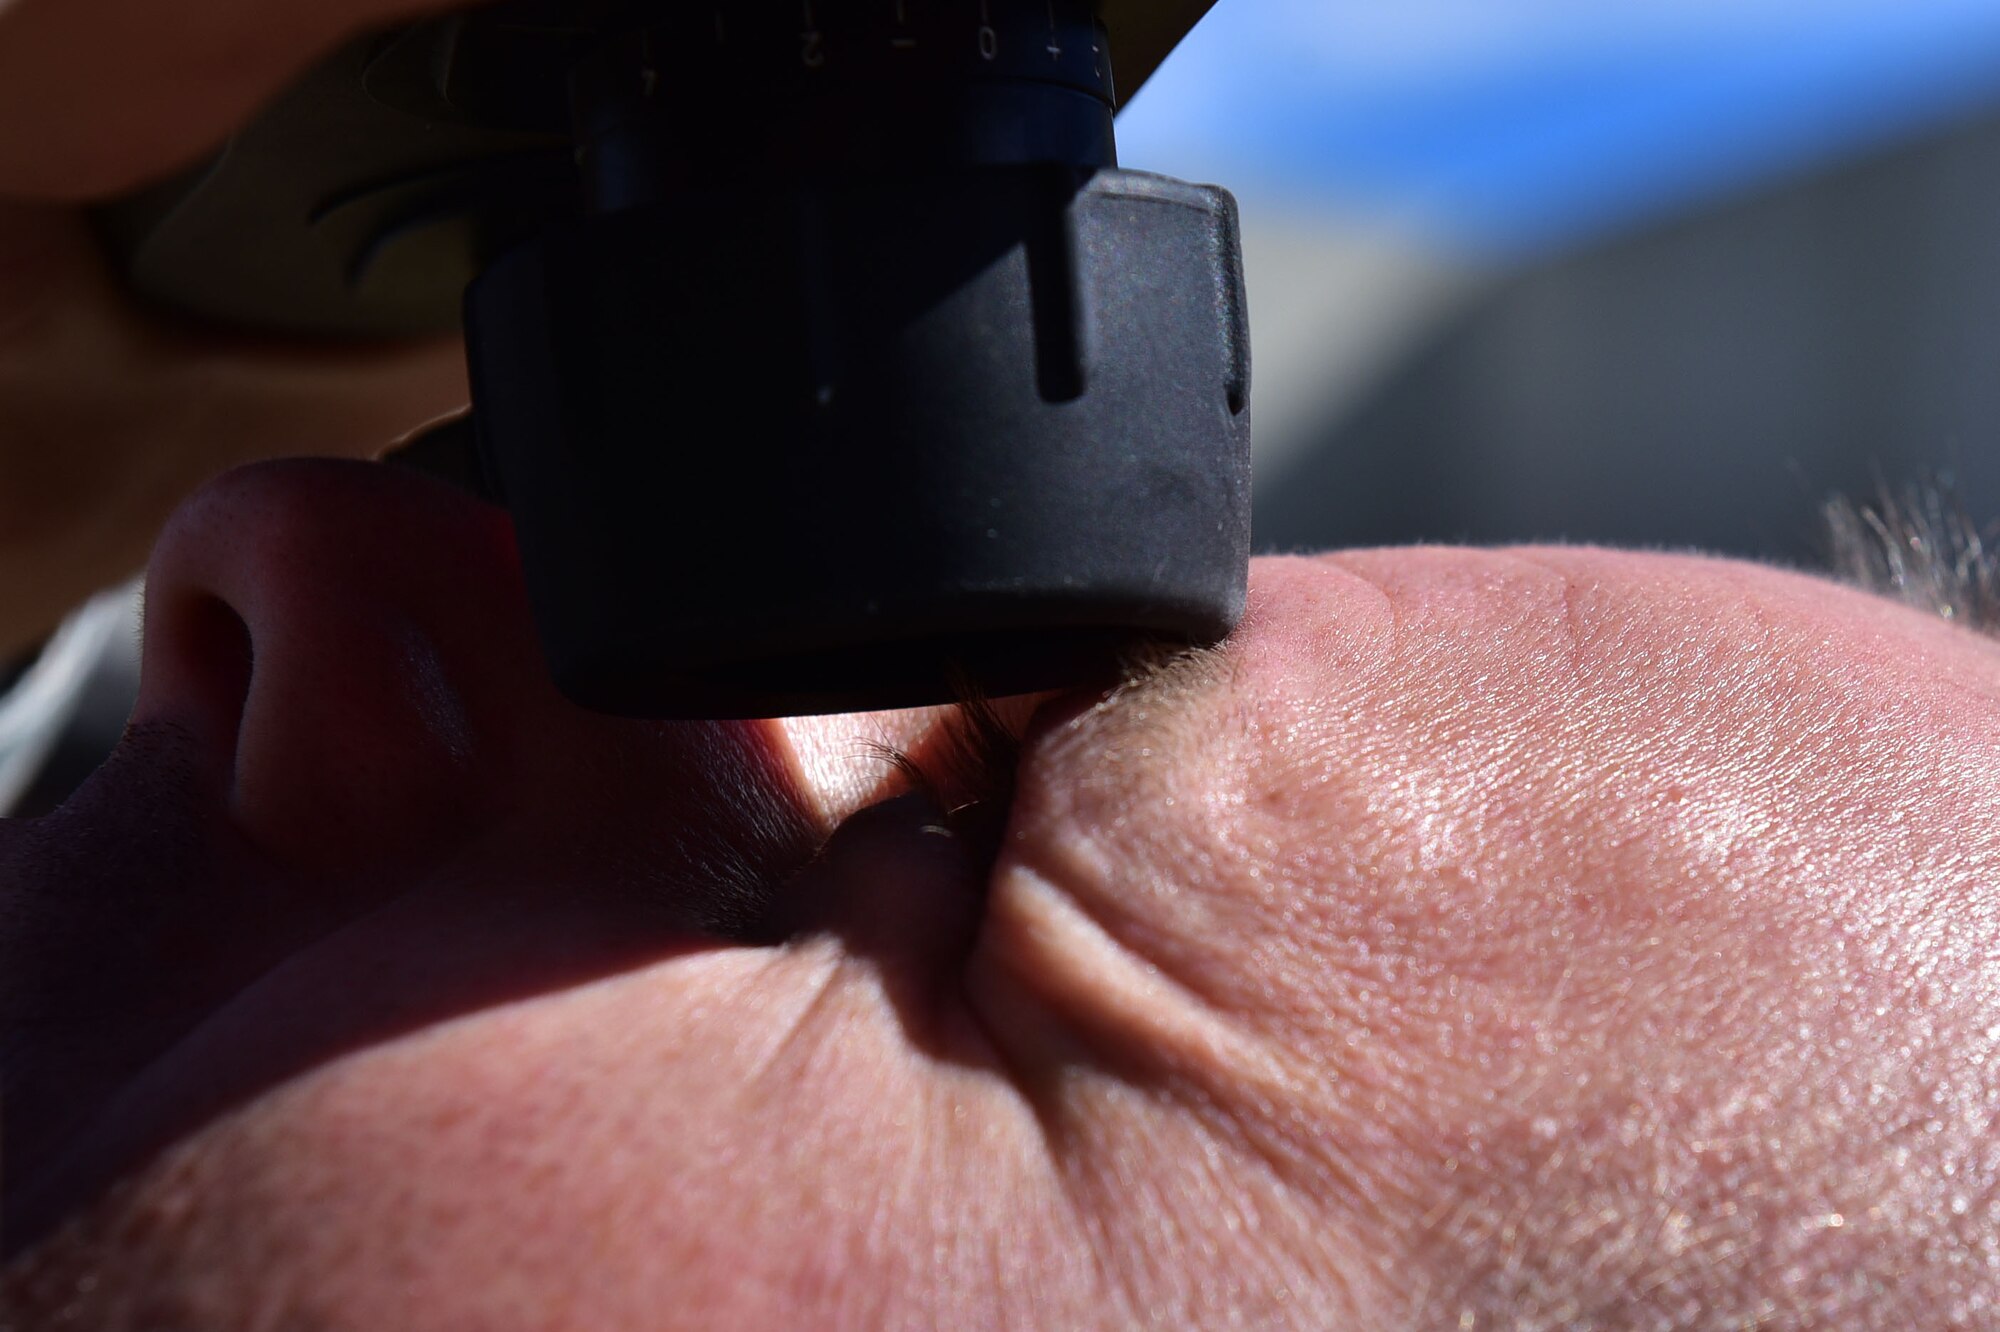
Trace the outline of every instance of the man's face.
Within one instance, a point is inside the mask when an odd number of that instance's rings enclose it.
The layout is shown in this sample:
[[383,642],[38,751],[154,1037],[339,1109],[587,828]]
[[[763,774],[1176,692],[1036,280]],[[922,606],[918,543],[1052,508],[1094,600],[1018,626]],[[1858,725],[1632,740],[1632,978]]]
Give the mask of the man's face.
[[[1012,718],[1021,751],[954,759],[945,714],[761,726],[634,725],[583,715],[553,695],[532,638],[504,521],[469,501],[382,468],[296,463],[236,473],[185,508],[154,557],[142,703],[121,753],[63,813],[0,830],[0,984],[10,1243],[44,1235],[0,1280],[0,1326],[228,1329],[1110,1326],[1480,1327],[1974,1326],[2000,1313],[2000,654],[1975,635],[1817,580],[1724,562],[1590,551],[1399,551],[1261,564],[1248,624],[1223,651],[1168,663],[1109,700],[1062,696]],[[913,795],[871,741],[905,748],[933,793]]]

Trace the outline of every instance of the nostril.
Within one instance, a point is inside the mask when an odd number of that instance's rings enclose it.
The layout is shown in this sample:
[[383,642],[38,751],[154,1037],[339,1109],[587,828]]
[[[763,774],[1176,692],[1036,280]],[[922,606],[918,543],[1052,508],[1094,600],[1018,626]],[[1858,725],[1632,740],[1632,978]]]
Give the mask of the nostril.
[[174,632],[176,653],[187,674],[188,684],[198,693],[204,713],[215,720],[218,740],[228,740],[232,752],[249,695],[254,669],[254,640],[248,624],[231,604],[217,595],[199,595],[178,617]]

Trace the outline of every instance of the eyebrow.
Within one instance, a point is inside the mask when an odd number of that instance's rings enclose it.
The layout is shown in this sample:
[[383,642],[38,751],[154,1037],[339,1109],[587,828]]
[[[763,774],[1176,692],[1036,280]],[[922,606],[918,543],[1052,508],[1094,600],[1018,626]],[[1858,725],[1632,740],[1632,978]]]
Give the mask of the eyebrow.
[[[966,680],[959,687],[959,700],[920,745],[907,749],[876,745],[872,751],[902,777],[910,789],[927,797],[940,813],[940,830],[966,841],[988,857],[997,853],[1011,808],[1024,752],[1025,717],[1008,718],[1005,701],[997,703]],[[1148,704],[1188,696],[1217,684],[1228,672],[1225,649],[1153,643],[1135,648],[1120,664],[1117,680],[1084,716],[1145,718]]]
[[1844,582],[1983,633],[2000,637],[2000,548],[1996,548],[1994,526],[1982,527],[1970,513],[1951,479],[1940,476],[1895,489],[1883,484],[1872,502],[1860,503],[1848,497],[1835,497],[1822,508],[1828,566]]

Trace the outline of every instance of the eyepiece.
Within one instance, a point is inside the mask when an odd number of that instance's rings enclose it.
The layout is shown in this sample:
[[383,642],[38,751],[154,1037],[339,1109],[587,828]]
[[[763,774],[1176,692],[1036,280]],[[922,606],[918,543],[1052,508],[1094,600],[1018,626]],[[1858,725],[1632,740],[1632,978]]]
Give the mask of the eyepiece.
[[825,712],[945,702],[969,684],[995,696],[1110,678],[1121,658],[1154,641],[1213,643],[1243,610],[1249,546],[1248,355],[1234,206],[1224,193],[1115,169],[1109,41],[1088,0],[774,5],[745,3],[612,31],[571,79],[588,215],[547,231],[494,264],[473,286],[467,313],[480,438],[516,520],[539,624],[558,684],[581,704],[609,712],[660,717]]
[[1124,40],[1137,84],[1209,5],[1203,0],[765,0],[513,0],[359,40],[280,97],[211,164],[106,211],[103,220],[136,289],[161,305],[224,324],[338,338],[467,331],[481,478],[512,510],[537,622],[555,680],[580,704],[650,718],[761,716],[940,703],[971,687],[996,695],[1109,679],[1121,658],[1153,643],[1212,643],[1242,614],[1249,556],[1248,344],[1234,206],[1226,193],[1117,169],[1113,59]]

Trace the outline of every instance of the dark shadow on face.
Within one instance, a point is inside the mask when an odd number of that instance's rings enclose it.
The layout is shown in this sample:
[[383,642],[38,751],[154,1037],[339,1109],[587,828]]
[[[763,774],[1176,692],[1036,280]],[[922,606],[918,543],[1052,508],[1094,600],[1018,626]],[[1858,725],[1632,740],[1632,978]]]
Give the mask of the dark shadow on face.
[[[0,1068],[6,1162],[0,1253],[18,1254],[105,1186],[232,1109],[343,1055],[476,1013],[710,951],[833,933],[855,957],[876,957],[914,1042],[946,1060],[965,1053],[927,1030],[928,989],[969,946],[1031,704],[944,714],[908,754],[880,753],[880,788],[831,838],[807,797],[785,732],[771,723],[652,724],[587,715],[555,694],[538,654],[503,514],[431,482],[370,465],[307,463],[249,468],[193,500],[164,538],[150,574],[145,685],[134,725],[111,760],[59,811],[40,820],[0,824]],[[1088,700],[1048,700],[1046,716],[1073,716]]]
[[[217,828],[218,818],[172,788],[182,736],[140,729],[104,773],[48,823],[11,830],[0,863],[9,888],[0,940],[0,1008],[5,1025],[6,1255],[31,1243],[83,1196],[235,1106],[344,1054],[487,1008],[509,1004],[737,941],[689,928],[653,897],[652,877],[519,882],[472,867],[446,867],[383,887],[383,904],[356,917],[328,910],[312,884],[274,874],[258,852]],[[811,854],[803,843],[772,863],[774,885],[789,879]],[[730,737],[751,760],[755,736]],[[771,792],[782,790],[774,761]]]
[[[4,1076],[4,1252],[18,1253],[93,1191],[229,1108],[340,1054],[466,1014],[762,934],[772,894],[812,860],[823,837],[797,788],[783,736],[770,726],[622,724],[583,714],[556,697],[540,672],[501,515],[432,484],[370,466],[305,464],[256,469],[196,501],[166,537],[154,566],[148,629],[149,688],[124,744],[65,807],[40,821],[0,824],[0,1076]],[[437,739],[395,712],[403,693],[459,718],[448,763],[436,761]],[[210,630],[218,604],[240,616],[250,652],[239,678]],[[298,764],[277,774],[295,788],[254,785],[291,757],[245,758],[262,745],[291,745]],[[348,661],[321,651],[317,621],[337,624]],[[356,853],[329,866],[328,839]]]

